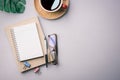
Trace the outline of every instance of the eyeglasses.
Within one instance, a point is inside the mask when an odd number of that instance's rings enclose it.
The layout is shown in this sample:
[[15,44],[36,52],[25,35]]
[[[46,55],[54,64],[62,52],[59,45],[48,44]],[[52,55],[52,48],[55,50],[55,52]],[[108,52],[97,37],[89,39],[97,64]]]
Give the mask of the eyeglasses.
[[58,56],[57,45],[57,35],[55,34],[51,34],[53,35],[48,35],[48,45],[50,52],[51,55],[53,59],[53,64],[56,65],[57,63]]

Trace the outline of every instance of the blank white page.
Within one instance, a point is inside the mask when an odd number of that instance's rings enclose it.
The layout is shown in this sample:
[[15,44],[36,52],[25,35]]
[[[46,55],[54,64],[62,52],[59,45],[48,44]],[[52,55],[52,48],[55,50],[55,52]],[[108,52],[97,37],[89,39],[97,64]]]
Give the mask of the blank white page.
[[35,58],[43,56],[42,46],[41,45],[41,41],[40,41],[37,29],[36,23],[31,23],[29,24],[16,27],[14,27],[12,31],[13,31],[14,39],[16,46],[16,47],[18,54],[19,60],[22,61]]

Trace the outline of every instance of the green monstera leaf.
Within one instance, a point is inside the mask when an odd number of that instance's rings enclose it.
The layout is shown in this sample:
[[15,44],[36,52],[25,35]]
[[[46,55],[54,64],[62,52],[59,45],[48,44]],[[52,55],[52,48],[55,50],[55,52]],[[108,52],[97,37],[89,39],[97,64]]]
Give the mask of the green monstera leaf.
[[18,2],[16,5],[16,11],[19,13],[23,13],[23,12],[25,9],[25,7],[23,3],[22,2]]
[[3,12],[4,6],[4,0],[0,0],[0,10],[2,10]]
[[10,13],[10,12],[13,13],[23,13],[25,10],[26,0],[0,0],[0,10],[3,11]]
[[10,0],[4,0],[4,9],[6,12],[10,12]]

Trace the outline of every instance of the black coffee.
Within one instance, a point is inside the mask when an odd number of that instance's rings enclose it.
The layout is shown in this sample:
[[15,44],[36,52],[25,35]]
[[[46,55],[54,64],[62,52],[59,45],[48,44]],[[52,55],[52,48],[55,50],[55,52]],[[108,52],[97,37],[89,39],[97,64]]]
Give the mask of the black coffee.
[[41,0],[41,4],[43,7],[44,8],[47,10],[48,10],[52,11],[56,9],[60,6],[61,0]]

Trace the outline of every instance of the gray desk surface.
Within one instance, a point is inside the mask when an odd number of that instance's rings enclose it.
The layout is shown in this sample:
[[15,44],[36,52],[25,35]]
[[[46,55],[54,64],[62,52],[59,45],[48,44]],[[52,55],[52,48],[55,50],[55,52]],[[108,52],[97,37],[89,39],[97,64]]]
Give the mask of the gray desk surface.
[[[9,14],[4,12],[0,12],[0,80],[120,80],[120,0],[70,0],[70,7],[68,13],[63,17],[57,20],[47,20],[40,17],[35,10],[33,0],[27,0],[26,11],[22,14]],[[59,65],[57,66],[50,65],[48,69],[47,70],[44,66],[40,68],[40,74],[36,74],[32,71],[23,74],[19,73],[17,68],[16,63],[12,55],[12,51],[7,38],[4,31],[5,26],[10,25],[8,24],[13,24],[22,20],[33,17],[34,16],[39,16],[39,18],[44,29],[46,33],[47,34],[56,33],[58,34],[59,60]]]

